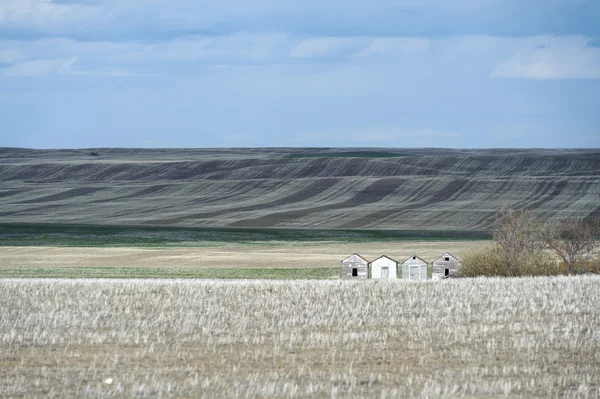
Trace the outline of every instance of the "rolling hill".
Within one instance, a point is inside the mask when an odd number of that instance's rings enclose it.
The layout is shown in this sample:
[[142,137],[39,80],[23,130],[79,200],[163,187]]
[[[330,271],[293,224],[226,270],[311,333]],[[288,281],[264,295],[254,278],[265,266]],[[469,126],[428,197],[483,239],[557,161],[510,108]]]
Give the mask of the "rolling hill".
[[600,216],[600,150],[492,149],[488,150],[312,148],[198,149],[111,149],[43,150],[0,148],[0,223],[52,223],[200,227],[266,228],[440,230],[489,231],[495,212],[503,206],[532,209],[543,219],[555,219],[571,215],[583,217]]

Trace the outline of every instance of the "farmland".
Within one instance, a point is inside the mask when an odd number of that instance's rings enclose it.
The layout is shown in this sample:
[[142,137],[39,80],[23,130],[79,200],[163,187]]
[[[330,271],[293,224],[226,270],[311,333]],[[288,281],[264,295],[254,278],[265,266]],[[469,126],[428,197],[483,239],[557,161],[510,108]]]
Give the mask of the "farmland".
[[356,251],[371,260],[385,254],[401,262],[407,257],[416,253],[431,262],[448,250],[458,256],[489,244],[486,240],[471,241],[467,240],[452,241],[442,240],[391,240],[383,241],[344,242],[334,241],[317,242],[313,241],[267,242],[211,242],[187,246],[165,247],[120,247],[102,246],[98,247],[42,246],[16,246],[2,247],[0,251],[0,277],[155,277],[240,278],[330,278],[339,276],[340,261]]
[[586,217],[600,214],[600,156],[596,150],[525,150],[361,149],[325,148],[192,149],[135,149],[37,150],[0,148],[0,222],[4,224],[86,225],[250,229],[386,230],[433,232],[459,231],[467,235],[489,231],[495,212],[505,205],[518,209],[526,207],[547,221],[567,216]]
[[384,254],[401,262],[414,253],[431,262],[447,250],[458,257],[489,244],[490,228],[496,211],[504,205],[530,209],[543,220],[556,220],[564,216],[591,217],[600,213],[600,154],[590,150],[292,149],[145,150],[139,149],[39,150],[0,148],[0,394],[9,397],[123,397],[146,396],[209,397],[476,397],[496,395],[519,397],[600,397],[599,276],[505,279],[465,279],[417,284],[404,281],[338,281],[340,260],[356,252],[371,260]]
[[3,298],[0,304],[0,392],[7,396],[97,397],[168,395],[187,397],[472,397],[495,395],[519,397],[599,397],[600,341],[599,277],[574,277],[502,279],[462,279],[437,283],[310,281],[110,280],[75,280],[1,279],[0,288]]

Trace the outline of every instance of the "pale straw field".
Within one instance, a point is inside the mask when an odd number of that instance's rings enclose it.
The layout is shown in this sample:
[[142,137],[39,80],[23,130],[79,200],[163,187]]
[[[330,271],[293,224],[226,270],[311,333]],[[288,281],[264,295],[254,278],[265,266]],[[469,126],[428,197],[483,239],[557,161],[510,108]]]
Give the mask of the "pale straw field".
[[232,244],[219,244],[191,247],[141,248],[129,247],[48,247],[26,246],[0,247],[0,267],[31,268],[76,267],[140,267],[172,269],[217,267],[222,268],[268,268],[339,267],[341,260],[356,252],[371,261],[384,254],[400,262],[415,254],[431,263],[446,252],[450,252],[457,256],[462,256],[472,250],[479,249],[489,245],[490,241],[480,240],[478,241],[403,241],[342,243],[338,242],[311,242]]
[[268,397],[478,397],[486,396],[598,398],[600,394],[600,277],[575,277],[500,279],[459,279],[451,281],[421,283],[362,281],[279,281],[8,279],[0,280],[0,392],[7,397],[146,397],[150,396],[263,398]]

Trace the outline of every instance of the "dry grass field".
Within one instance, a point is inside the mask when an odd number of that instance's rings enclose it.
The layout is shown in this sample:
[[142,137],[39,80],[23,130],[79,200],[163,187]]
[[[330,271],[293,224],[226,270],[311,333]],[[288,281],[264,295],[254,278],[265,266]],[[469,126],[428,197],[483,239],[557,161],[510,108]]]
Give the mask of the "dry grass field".
[[0,148],[0,223],[49,223],[205,227],[267,228],[441,230],[484,231],[489,229],[495,212],[504,205],[519,208],[528,207],[545,220],[567,216],[583,217],[600,214],[600,153],[596,150],[534,150],[348,149],[209,149],[201,150],[154,149],[95,149],[96,156],[91,155],[92,150],[35,150]]
[[600,277],[575,277],[500,279],[460,279],[452,281],[421,283],[369,281],[286,281],[130,280],[73,280],[0,279],[0,392],[7,397],[131,397],[170,396],[195,398],[334,397],[479,397],[488,396],[568,398],[598,398],[600,394]]
[[195,268],[217,267],[230,268],[271,268],[288,267],[292,268],[315,267],[338,267],[342,259],[356,252],[371,260],[385,254],[401,262],[413,254],[417,254],[431,263],[448,250],[459,257],[469,250],[480,248],[489,245],[489,241],[408,241],[403,242],[335,243],[252,244],[236,244],[181,248],[89,248],[67,247],[0,247],[0,268],[5,267],[124,267]]
[[[0,277],[40,276],[51,277],[100,277],[104,276],[121,277],[197,277],[300,278],[339,278],[340,261],[356,251],[371,261],[384,254],[401,262],[415,253],[431,262],[448,250],[459,257],[468,251],[488,245],[489,241],[401,241],[396,242],[323,243],[307,242],[236,244],[218,244],[194,247],[142,248],[123,247],[113,248],[16,246],[12,247],[0,247]],[[307,269],[305,273],[294,269]],[[243,271],[239,269],[254,269]]]

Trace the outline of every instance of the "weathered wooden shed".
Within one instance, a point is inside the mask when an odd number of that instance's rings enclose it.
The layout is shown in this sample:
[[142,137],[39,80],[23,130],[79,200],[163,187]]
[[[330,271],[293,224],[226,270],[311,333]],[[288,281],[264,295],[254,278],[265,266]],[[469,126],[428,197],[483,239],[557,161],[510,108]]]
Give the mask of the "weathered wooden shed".
[[371,279],[397,279],[397,270],[398,262],[384,255],[371,262]]
[[353,278],[364,279],[368,278],[368,261],[356,253],[341,261],[341,278]]
[[402,279],[417,281],[424,281],[428,279],[428,263],[422,259],[415,255],[409,257],[406,261],[402,263]]
[[441,279],[456,276],[460,268],[460,261],[456,257],[449,253],[446,253],[432,263],[432,279]]

